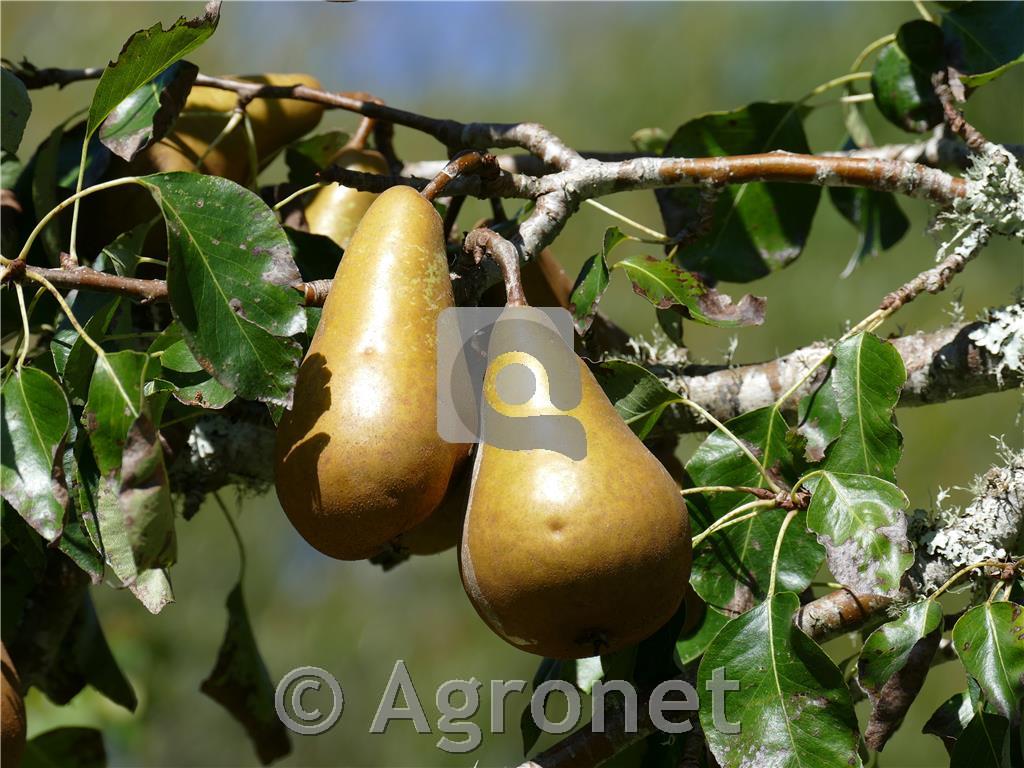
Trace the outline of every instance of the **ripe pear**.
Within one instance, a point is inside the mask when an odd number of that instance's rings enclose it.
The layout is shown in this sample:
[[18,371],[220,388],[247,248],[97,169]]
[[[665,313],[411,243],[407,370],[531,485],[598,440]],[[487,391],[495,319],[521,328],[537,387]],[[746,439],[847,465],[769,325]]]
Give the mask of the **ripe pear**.
[[[305,210],[305,216],[310,232],[328,237],[344,249],[348,247],[350,239],[363,215],[377,197],[375,193],[356,190],[334,183],[319,189]],[[385,174],[388,169],[387,162],[381,154],[375,151],[344,148],[331,160],[332,164],[366,173]]]
[[409,187],[393,187],[379,196],[363,217],[340,264],[317,330],[298,373],[293,406],[280,421],[276,446],[276,484],[279,500],[292,523],[309,543],[324,554],[343,560],[363,559],[378,553],[386,544],[430,515],[439,506],[456,468],[468,453],[468,446],[443,442],[436,427],[436,321],[441,311],[454,305],[441,221],[433,206]]
[[[161,171],[193,171],[197,161],[225,126],[237,102],[237,96],[232,92],[204,86],[194,86],[191,91],[171,133],[142,152],[131,164],[132,173],[139,174]],[[282,148],[309,132],[319,123],[323,113],[323,105],[292,99],[256,98],[245,107],[252,127],[257,158],[261,167]],[[224,177],[241,184],[247,184],[252,173],[244,126],[239,125],[206,156],[201,168],[203,172]],[[303,85],[320,89],[319,81],[307,74],[273,74],[250,75],[233,78],[241,81],[271,85]]]
[[[464,586],[479,615],[500,636],[520,649],[553,658],[568,659],[613,652],[650,636],[675,613],[684,595],[691,565],[691,543],[688,516],[676,482],[622,420],[586,365],[562,342],[567,368],[533,356],[543,340],[544,319],[533,321],[538,310],[513,314],[508,307],[493,329],[483,397],[510,425],[519,449],[493,444],[510,440],[504,428],[494,431],[484,419],[484,440],[477,453],[461,547],[461,570]],[[529,399],[502,396],[502,370],[523,365],[534,375],[535,391]],[[578,370],[579,386],[574,407],[554,407],[551,381],[564,381],[565,371]],[[544,415],[562,419],[517,429],[515,422]],[[580,432],[585,436],[585,455],[579,454],[569,437]],[[556,446],[559,450],[537,447],[537,443]]]
[[19,763],[26,744],[26,714],[21,692],[21,682],[5,647],[0,643],[0,660],[2,660],[2,711],[0,711],[0,764],[16,768]]

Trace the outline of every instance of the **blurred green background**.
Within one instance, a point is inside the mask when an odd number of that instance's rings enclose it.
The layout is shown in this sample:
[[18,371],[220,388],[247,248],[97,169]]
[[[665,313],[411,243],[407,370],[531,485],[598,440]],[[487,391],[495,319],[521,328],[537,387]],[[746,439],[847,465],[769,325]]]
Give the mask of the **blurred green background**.
[[[797,99],[817,84],[845,72],[863,46],[917,15],[911,3],[481,4],[232,3],[225,4],[219,29],[210,42],[189,57],[206,73],[310,72],[329,89],[371,91],[395,106],[460,120],[541,121],[579,149],[628,149],[632,131],[656,125],[668,130],[705,111],[736,108],[752,100]],[[274,681],[298,665],[320,665],[338,676],[347,695],[344,715],[333,731],[316,737],[295,736],[285,766],[488,766],[518,763],[522,756],[518,722],[525,695],[508,698],[506,734],[486,735],[479,751],[454,757],[433,747],[441,734],[417,735],[409,722],[393,723],[385,735],[368,735],[369,724],[396,658],[406,661],[433,726],[439,715],[433,702],[438,683],[451,678],[530,679],[538,660],[504,644],[479,621],[461,589],[454,552],[413,560],[387,574],[368,564],[334,562],[311,550],[290,527],[272,493],[238,500],[248,560],[245,592],[256,637]],[[238,577],[235,544],[218,509],[209,503],[192,522],[178,524],[180,561],[172,571],[177,602],[153,618],[127,593],[101,586],[92,590],[110,643],[141,699],[134,716],[87,690],[65,708],[53,707],[35,691],[29,698],[29,736],[63,723],[103,727],[112,766],[255,766],[256,758],[239,724],[197,688],[213,666],[225,624],[224,600]],[[769,299],[766,325],[738,332],[737,362],[758,361],[840,332],[870,311],[884,293],[932,263],[937,240],[927,233],[929,210],[920,202],[900,200],[913,225],[904,241],[843,280],[838,277],[856,244],[856,235],[823,195],[810,242],[797,264],[750,287]],[[929,507],[940,488],[963,485],[993,462],[993,434],[1021,446],[1020,391],[898,413],[906,444],[898,478],[916,506]],[[2,3],[2,56],[43,66],[81,67],[105,64],[134,30],[201,12],[201,3]],[[998,241],[956,281],[954,292],[922,299],[902,311],[882,332],[928,331],[949,322],[953,300],[961,301],[966,318],[1016,298],[1024,280],[1020,250]],[[901,731],[885,751],[881,765],[906,767],[943,765],[946,754],[936,738],[920,735],[920,727],[938,703],[964,687],[959,666],[949,663],[934,670]],[[1024,97],[1024,68],[1018,68],[970,101],[967,116],[993,140],[1020,142]],[[34,109],[23,144],[25,158],[60,119],[89,103],[92,83],[32,92]],[[571,276],[597,248],[609,218],[587,207],[573,219],[553,249]],[[633,333],[649,332],[654,311],[617,275],[601,309]],[[837,149],[845,138],[838,107],[817,110],[806,122],[812,150]],[[689,325],[686,334],[693,358],[720,362],[734,332]],[[622,194],[603,201],[649,226],[660,226],[653,194]],[[404,160],[440,158],[438,145],[400,128],[397,147]],[[908,141],[911,137],[872,119],[878,141]],[[321,128],[354,127],[352,115],[328,113]],[[679,450],[684,459],[698,441],[686,437]],[[617,259],[643,248],[629,243],[616,252]],[[466,228],[484,208],[467,206]],[[482,710],[487,715],[490,700],[485,683]],[[266,178],[284,176],[279,162]],[[744,287],[724,286],[737,296]]]

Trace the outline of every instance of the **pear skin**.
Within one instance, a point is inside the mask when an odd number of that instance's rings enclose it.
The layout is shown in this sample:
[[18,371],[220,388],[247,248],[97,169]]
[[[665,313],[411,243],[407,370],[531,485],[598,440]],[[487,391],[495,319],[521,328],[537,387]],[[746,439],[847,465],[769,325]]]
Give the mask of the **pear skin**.
[[676,612],[685,593],[691,565],[691,543],[688,516],[676,482],[622,420],[587,367],[567,348],[579,370],[581,390],[578,405],[564,412],[554,408],[545,390],[546,372],[537,359],[515,351],[494,358],[493,349],[500,319],[492,336],[492,358],[484,385],[485,400],[495,404],[497,375],[492,371],[511,355],[513,361],[532,369],[538,385],[531,400],[511,406],[504,402],[507,417],[566,414],[579,422],[586,436],[586,455],[579,460],[545,448],[510,450],[484,441],[477,454],[461,548],[461,574],[466,591],[481,617],[500,636],[519,649],[557,659],[579,658],[617,651],[650,636]]
[[0,761],[5,766],[18,766],[26,744],[26,713],[21,691],[21,682],[4,645],[0,644],[0,654],[2,658],[2,717],[0,721]]
[[[319,189],[305,210],[305,216],[310,232],[328,237],[343,249],[348,247],[350,239],[363,215],[377,197],[375,193],[357,190],[334,183]],[[386,160],[380,153],[369,150],[344,149],[331,160],[332,164],[364,173],[385,174],[388,169]]]
[[441,221],[433,206],[409,187],[394,187],[381,194],[364,215],[340,264],[316,332],[298,374],[293,406],[280,421],[276,446],[276,489],[285,513],[302,536],[322,553],[343,560],[365,559],[379,552],[386,544],[430,515],[439,506],[455,470],[468,453],[468,446],[448,443],[439,437],[436,424],[436,320],[442,310],[454,305]]

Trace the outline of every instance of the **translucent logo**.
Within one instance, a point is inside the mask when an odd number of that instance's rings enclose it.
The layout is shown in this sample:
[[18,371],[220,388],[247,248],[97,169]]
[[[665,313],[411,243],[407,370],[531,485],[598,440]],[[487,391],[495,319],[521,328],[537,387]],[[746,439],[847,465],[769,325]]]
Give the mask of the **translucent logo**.
[[579,461],[587,455],[587,438],[580,421],[567,413],[579,405],[582,395],[580,364],[572,348],[573,330],[571,315],[562,308],[509,307],[505,308],[452,308],[442,311],[437,324],[437,430],[444,441],[456,443],[485,443],[507,450],[547,449]]

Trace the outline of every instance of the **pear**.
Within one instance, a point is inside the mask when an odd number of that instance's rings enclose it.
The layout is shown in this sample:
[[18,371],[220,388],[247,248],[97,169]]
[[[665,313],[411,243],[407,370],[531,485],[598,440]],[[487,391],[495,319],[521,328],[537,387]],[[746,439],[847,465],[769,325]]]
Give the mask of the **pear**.
[[[544,314],[530,307],[508,307],[495,325],[489,347],[489,362],[484,385],[484,439],[476,458],[461,548],[461,573],[465,589],[480,616],[499,636],[520,649],[553,658],[568,659],[613,652],[647,638],[675,613],[685,593],[691,564],[691,543],[688,516],[676,482],[622,420],[589,370],[563,341],[556,361]],[[503,371],[521,367],[527,369],[534,378],[534,393],[502,389]],[[579,372],[574,405],[556,404],[552,383],[565,384],[567,371]],[[498,414],[498,423],[487,418],[488,407]],[[547,344],[543,366],[536,351]]]
[[2,708],[0,720],[0,762],[5,766],[18,766],[26,743],[26,716],[19,677],[4,645],[0,644],[0,659],[2,663]]
[[467,457],[468,446],[443,442],[436,426],[436,321],[441,311],[454,305],[441,221],[433,206],[409,187],[393,187],[379,196],[363,217],[340,264],[317,329],[297,376],[293,407],[284,413],[277,433],[275,477],[278,496],[287,515],[300,534],[320,552],[345,561],[375,556],[391,540],[423,520],[439,506],[457,466]]
[[[171,133],[142,152],[131,165],[131,173],[138,175],[158,171],[193,171],[196,163],[225,126],[237,102],[237,96],[232,92],[205,86],[194,86],[191,91]],[[274,99],[255,98],[245,107],[253,130],[257,158],[261,168],[282,148],[305,135],[319,124],[324,109],[321,104],[293,99]],[[225,177],[242,184],[248,183],[251,173],[248,144],[243,126],[239,125],[207,155],[201,168],[204,172]],[[271,74],[238,76],[232,79],[275,86],[298,84],[320,89],[320,82],[308,74]]]
[[[305,215],[310,232],[328,237],[344,249],[348,247],[350,239],[363,215],[377,197],[375,193],[356,190],[334,183],[319,189],[306,208]],[[384,174],[388,171],[387,161],[380,153],[370,150],[344,148],[331,160],[331,164],[366,173]]]

